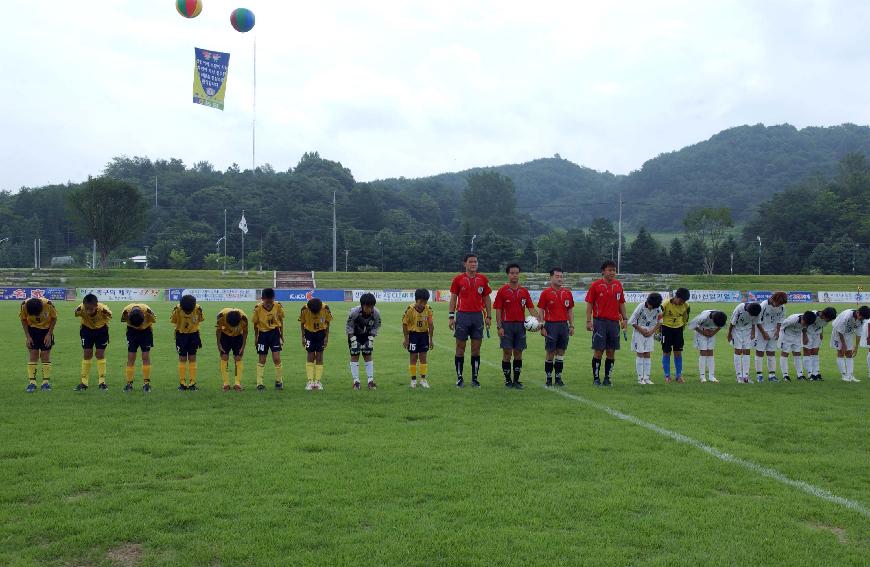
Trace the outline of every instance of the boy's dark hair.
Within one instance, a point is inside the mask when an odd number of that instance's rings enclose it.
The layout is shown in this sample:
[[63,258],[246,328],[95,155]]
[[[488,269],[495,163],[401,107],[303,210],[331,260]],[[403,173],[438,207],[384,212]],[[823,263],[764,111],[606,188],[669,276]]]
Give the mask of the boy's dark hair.
[[261,293],[261,299],[274,299],[275,297],[275,292],[273,288],[269,287],[268,288],[264,288]]
[[786,292],[779,291],[772,294],[771,299],[775,299],[779,305],[787,304],[788,300],[788,296]]
[[373,306],[377,303],[374,294],[368,292],[361,295],[360,300],[360,304],[363,306],[370,305],[368,306]]
[[646,302],[648,306],[654,309],[660,307],[663,300],[661,294],[653,292],[648,295]]
[[192,313],[196,306],[197,302],[195,296],[188,294],[181,296],[180,303],[181,310],[188,314]]
[[761,304],[754,302],[745,304],[745,310],[753,317],[757,317],[761,312]]
[[43,302],[38,298],[32,297],[26,300],[25,305],[27,313],[31,316],[37,316],[41,314],[43,310]]
[[226,321],[228,325],[235,327],[239,325],[241,321],[241,315],[240,311],[236,310],[232,310],[227,313],[226,317]]
[[511,263],[506,266],[505,270],[505,274],[509,274],[510,270],[513,268],[517,268],[518,272],[522,272],[522,270],[519,264],[515,263]]
[[98,303],[98,299],[97,296],[91,293],[89,293],[85,295],[83,299],[83,303],[87,305],[94,305]]
[[428,289],[419,288],[415,290],[415,294],[414,295],[415,301],[420,300],[424,300],[428,302],[430,298],[430,293]]
[[565,273],[564,272],[564,270],[560,267],[554,267],[549,270],[549,275],[552,276],[557,272]]
[[857,312],[860,314],[861,318],[865,320],[870,319],[870,307],[869,307],[865,305],[857,309]]
[[801,316],[801,320],[803,324],[810,325],[816,321],[817,317],[816,313],[812,311],[805,311]]
[[720,328],[724,327],[727,321],[727,317],[725,313],[721,311],[713,311],[710,316],[715,325]]
[[472,257],[477,258],[478,258],[478,255],[476,253],[472,252],[469,252],[465,254],[463,258],[463,263],[467,262],[468,259]]
[[133,326],[137,327],[143,324],[145,320],[144,312],[138,307],[134,307],[130,312],[128,316],[128,320]]
[[829,320],[833,320],[835,319],[837,315],[837,311],[835,308],[831,307],[826,307],[820,312]]
[[679,298],[685,301],[689,301],[690,297],[690,293],[689,289],[681,287],[676,290],[674,294],[676,298]]
[[314,314],[318,314],[321,310],[323,305],[321,299],[315,297],[311,299],[307,302],[307,306],[309,310]]
[[615,270],[617,267],[616,263],[612,260],[607,260],[603,262],[601,266],[600,271],[604,271],[605,269],[609,267],[613,267]]

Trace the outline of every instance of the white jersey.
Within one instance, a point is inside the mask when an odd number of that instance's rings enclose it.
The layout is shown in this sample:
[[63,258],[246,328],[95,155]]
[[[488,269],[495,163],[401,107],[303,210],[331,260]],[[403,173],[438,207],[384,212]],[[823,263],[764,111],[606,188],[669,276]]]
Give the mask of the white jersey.
[[781,323],[785,317],[785,310],[784,306],[775,307],[769,304],[768,300],[761,301],[761,312],[756,323],[760,324],[765,331],[775,331],[777,324]]
[[807,334],[810,336],[821,336],[823,330],[827,323],[821,316],[821,311],[816,312],[817,317],[815,321],[811,324],[807,326]]
[[793,314],[783,320],[781,327],[781,335],[797,336],[801,336],[804,328],[801,322],[801,314]]
[[715,310],[704,310],[688,324],[688,329],[693,330],[697,329],[708,330],[715,330],[720,328],[712,321],[711,315]]
[[746,309],[746,303],[740,303],[735,308],[730,319],[730,323],[734,326],[734,330],[751,330],[751,328],[758,323],[758,318],[751,315]]
[[837,316],[833,323],[832,328],[835,333],[841,333],[844,335],[850,335],[858,333],[864,323],[863,321],[859,321],[855,316],[856,309],[845,309]]
[[645,303],[640,303],[635,309],[627,322],[630,326],[637,325],[645,330],[650,330],[656,327],[662,319],[662,308],[658,307],[654,309],[650,309],[646,307]]

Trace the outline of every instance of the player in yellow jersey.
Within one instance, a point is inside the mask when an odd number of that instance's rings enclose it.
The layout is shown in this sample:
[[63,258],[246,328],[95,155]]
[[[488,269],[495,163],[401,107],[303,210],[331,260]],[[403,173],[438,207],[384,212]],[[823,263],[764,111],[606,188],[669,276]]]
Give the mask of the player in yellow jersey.
[[98,302],[98,298],[93,294],[88,294],[83,297],[83,301],[75,310],[75,316],[81,319],[80,333],[81,343],[83,350],[83,359],[81,363],[81,372],[80,383],[75,387],[75,391],[82,391],[87,390],[89,383],[89,376],[93,358],[95,353],[97,362],[98,385],[99,389],[104,391],[108,389],[106,382],[106,369],[105,350],[109,342],[109,331],[108,324],[112,317],[112,313],[106,305]]
[[121,321],[127,324],[126,334],[128,349],[128,356],[125,371],[126,382],[124,392],[132,391],[137,350],[141,350],[143,383],[143,392],[147,393],[151,391],[150,379],[151,373],[150,351],[153,346],[153,326],[156,321],[156,316],[149,306],[143,303],[133,303],[126,306],[122,312]]
[[202,308],[198,304],[194,295],[186,294],[181,297],[179,304],[175,306],[171,314],[170,320],[175,326],[175,336],[176,348],[179,358],[178,372],[179,376],[178,391],[196,391],[198,388],[196,384],[197,370],[196,353],[202,346],[199,328],[204,319]]
[[415,294],[415,303],[408,306],[404,314],[402,322],[404,339],[403,346],[410,354],[409,372],[411,381],[410,388],[416,388],[419,362],[420,387],[429,388],[427,379],[428,371],[427,354],[430,348],[434,348],[434,325],[432,308],[427,305],[431,293],[426,289],[416,289]]
[[225,308],[218,313],[216,327],[216,337],[218,350],[220,354],[220,370],[222,381],[222,389],[227,392],[230,388],[228,364],[229,354],[233,353],[235,364],[235,383],[233,390],[242,391],[241,380],[243,365],[242,359],[248,336],[248,320],[246,315],[243,311],[233,308]]
[[32,393],[36,391],[37,361],[41,362],[42,376],[41,391],[51,391],[50,383],[51,371],[50,351],[54,343],[53,331],[57,321],[57,314],[52,302],[44,298],[32,297],[21,304],[19,315],[26,341],[26,345],[29,355],[27,367],[28,384],[25,392]]
[[283,389],[281,353],[284,341],[283,332],[283,324],[285,312],[280,302],[276,302],[274,288],[264,288],[261,293],[261,301],[255,306],[252,321],[254,327],[256,348],[258,355],[258,360],[256,372],[257,390],[264,390],[263,376],[264,376],[267,351],[271,351],[272,360],[275,367],[275,388],[279,390]]
[[684,346],[684,328],[688,324],[690,316],[690,307],[687,302],[690,298],[690,291],[686,288],[678,288],[675,292],[673,298],[664,302],[662,306],[662,320],[660,329],[663,355],[662,356],[662,364],[666,384],[671,382],[670,359],[672,350],[674,357],[674,366],[677,383],[684,383],[682,372],[682,353]]
[[329,327],[332,317],[330,308],[318,298],[312,298],[302,307],[298,321],[300,322],[302,347],[307,351],[306,366],[306,375],[307,381],[306,390],[322,390],[323,360],[324,349],[328,346],[329,334]]

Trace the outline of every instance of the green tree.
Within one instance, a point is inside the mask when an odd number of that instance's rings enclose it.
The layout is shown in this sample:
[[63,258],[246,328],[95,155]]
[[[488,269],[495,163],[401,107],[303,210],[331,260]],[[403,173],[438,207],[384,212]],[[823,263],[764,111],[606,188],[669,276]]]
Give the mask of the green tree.
[[691,248],[701,250],[704,274],[710,275],[714,274],[715,262],[722,244],[726,237],[728,231],[733,225],[730,209],[726,207],[718,208],[706,207],[689,211],[683,221],[687,239]]
[[91,179],[68,193],[67,203],[74,223],[80,233],[96,242],[101,265],[106,268],[109,251],[139,236],[148,224],[147,209],[141,193],[129,183],[104,176]]
[[172,268],[177,269],[181,269],[186,268],[188,263],[190,259],[189,255],[182,249],[175,249],[175,248],[170,251],[169,258],[169,264]]
[[663,261],[664,251],[661,246],[644,227],[641,227],[635,240],[626,248],[623,262],[625,266],[623,272],[646,273],[651,273],[661,271],[665,264]]
[[686,268],[686,254],[682,243],[680,239],[675,237],[671,242],[668,255],[669,259],[669,266],[665,271],[668,273],[682,274],[689,273]]
[[596,270],[605,259],[615,259],[615,255],[617,243],[617,233],[613,226],[612,222],[606,218],[598,217],[593,220],[588,230],[591,252],[592,250],[592,262],[595,266]]

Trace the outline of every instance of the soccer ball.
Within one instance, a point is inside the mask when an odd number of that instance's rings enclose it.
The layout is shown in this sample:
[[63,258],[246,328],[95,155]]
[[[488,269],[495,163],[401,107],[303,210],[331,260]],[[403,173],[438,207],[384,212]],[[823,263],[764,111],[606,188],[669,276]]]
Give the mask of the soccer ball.
[[525,319],[524,324],[525,328],[529,331],[536,331],[541,328],[541,324],[538,319],[533,316],[529,316]]

